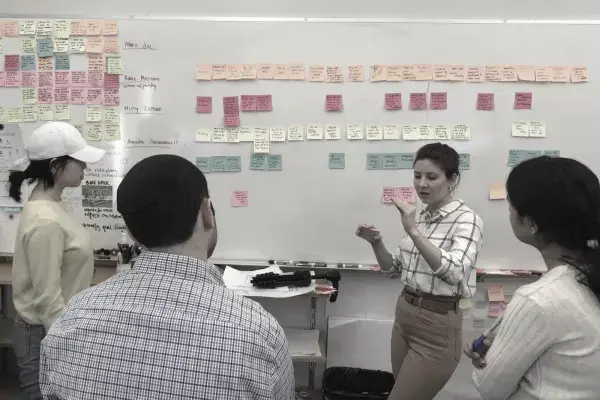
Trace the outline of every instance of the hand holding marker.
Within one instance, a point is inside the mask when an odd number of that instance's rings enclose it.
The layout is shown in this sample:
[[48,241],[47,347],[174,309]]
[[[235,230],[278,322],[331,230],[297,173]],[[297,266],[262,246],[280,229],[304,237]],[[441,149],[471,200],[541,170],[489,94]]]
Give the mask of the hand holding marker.
[[495,320],[493,324],[489,329],[485,330],[483,334],[473,342],[473,351],[477,352],[483,359],[489,348],[489,346],[484,343],[491,333],[498,327],[502,320],[502,315]]

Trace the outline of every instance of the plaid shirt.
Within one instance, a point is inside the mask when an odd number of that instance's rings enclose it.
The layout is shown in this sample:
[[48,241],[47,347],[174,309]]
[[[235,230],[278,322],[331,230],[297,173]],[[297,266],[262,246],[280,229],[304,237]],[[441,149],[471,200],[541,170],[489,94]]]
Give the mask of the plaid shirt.
[[279,323],[257,303],[227,289],[217,268],[195,259],[163,253],[144,252],[137,260],[132,271],[119,274],[73,298],[43,340],[41,349],[40,386],[46,399],[93,400],[137,399],[272,400],[294,400],[294,372],[286,338]]
[[477,215],[460,200],[454,200],[432,214],[426,209],[420,213],[417,223],[417,228],[431,243],[440,248],[441,252],[441,266],[436,272],[431,269],[414,244],[411,238],[407,235],[402,239],[393,257],[393,266],[387,275],[392,278],[400,278],[405,285],[422,292],[437,295],[471,298],[475,292],[476,284],[476,271],[475,266],[478,254],[481,249],[483,222]]

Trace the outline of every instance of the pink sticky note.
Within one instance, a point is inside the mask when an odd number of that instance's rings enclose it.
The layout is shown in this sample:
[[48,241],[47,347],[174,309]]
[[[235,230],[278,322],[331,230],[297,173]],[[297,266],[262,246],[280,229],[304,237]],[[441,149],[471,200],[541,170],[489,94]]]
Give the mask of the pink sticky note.
[[248,205],[248,192],[246,191],[234,191],[232,194],[232,206],[235,207],[247,207]]
[[272,111],[273,108],[272,103],[272,95],[260,95],[256,96],[257,107],[257,111]]
[[343,104],[342,95],[326,95],[325,107],[326,111],[330,112],[331,111],[343,111]]
[[86,87],[87,85],[87,72],[81,71],[71,71],[71,86],[74,87]]
[[38,88],[38,104],[51,104],[53,103],[54,95],[54,91],[53,87],[42,87]]
[[104,72],[100,71],[91,71],[93,72],[88,72],[88,88],[103,88],[104,86]]
[[116,89],[120,88],[120,76],[117,74],[111,74],[105,73],[104,78],[104,88],[109,89]]
[[447,93],[445,92],[441,92],[439,93],[431,93],[430,96],[430,109],[435,110],[446,110],[447,108]]
[[381,267],[379,265],[375,265],[370,268],[372,271],[376,271],[376,272],[381,270]]
[[399,187],[383,187],[382,200],[383,203],[392,203],[393,198],[394,199],[398,199],[399,193]]
[[22,81],[21,86],[24,87],[37,87],[38,83],[37,72],[33,71],[22,71],[21,75]]
[[212,97],[206,96],[197,96],[196,101],[196,112],[199,113],[212,113]]
[[224,114],[229,115],[239,115],[239,100],[237,96],[231,96],[227,97],[223,97],[223,104]]
[[4,70],[7,71],[18,71],[20,68],[20,56],[18,55],[5,55],[4,58]]
[[86,103],[90,105],[101,105],[103,101],[103,89],[90,88],[87,90],[87,94]]
[[488,304],[489,311],[490,310],[498,311],[502,309],[502,306],[503,302],[495,301],[490,301]]
[[477,104],[476,108],[477,110],[486,111],[490,111],[494,110],[494,94],[492,93],[478,93],[477,100]]
[[253,95],[242,95],[241,98],[241,111],[257,111],[257,96]]
[[38,86],[41,87],[50,87],[54,86],[54,72],[42,71],[38,73]]
[[71,87],[70,94],[70,104],[79,105],[81,105],[86,104],[87,94],[87,89],[84,87]]
[[487,288],[489,302],[503,302],[505,299],[504,291],[503,290],[503,286],[498,284],[489,284]]
[[410,186],[411,187],[400,187],[398,188],[397,197],[400,201],[403,201],[412,204],[416,202],[416,192],[414,187]]
[[5,87],[17,87],[21,86],[21,72],[19,71],[6,71],[6,76]]
[[4,27],[3,30],[4,36],[9,37],[18,37],[19,35],[19,23],[15,21],[9,21],[4,23]]
[[426,110],[427,108],[427,94],[425,93],[411,93],[410,96],[410,109],[413,110]]
[[55,87],[54,90],[54,104],[68,104],[69,102],[69,88],[63,87]]
[[224,125],[227,126],[239,126],[240,124],[239,115],[227,114],[225,114],[224,117]]
[[108,106],[119,106],[120,104],[120,90],[118,89],[105,89],[103,93],[103,105]]
[[56,71],[54,75],[55,82],[55,86],[58,87],[70,87],[70,72],[68,71]]
[[402,108],[401,93],[388,93],[386,94],[385,95],[385,106],[386,110],[401,110]]
[[501,312],[501,310],[488,310],[488,316],[491,317],[496,318],[500,316]]
[[6,83],[6,72],[4,71],[0,71],[0,87],[5,87]]
[[532,105],[532,93],[516,92],[518,93],[515,93],[514,105],[514,109],[531,109]]

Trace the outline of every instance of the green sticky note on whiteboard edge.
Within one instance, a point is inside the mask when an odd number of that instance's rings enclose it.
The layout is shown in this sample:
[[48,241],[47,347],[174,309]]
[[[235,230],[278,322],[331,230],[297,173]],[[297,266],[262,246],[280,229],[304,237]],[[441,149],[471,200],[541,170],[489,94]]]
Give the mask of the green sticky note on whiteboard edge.
[[328,162],[329,169],[345,169],[345,153],[329,153]]
[[282,155],[280,154],[268,154],[266,159],[267,169],[269,171],[278,171],[282,170]]
[[459,170],[469,170],[470,168],[470,154],[466,153],[459,153]]
[[508,155],[507,166],[513,167],[524,161],[544,155],[552,157],[560,157],[560,150],[530,150],[514,149],[510,149]]

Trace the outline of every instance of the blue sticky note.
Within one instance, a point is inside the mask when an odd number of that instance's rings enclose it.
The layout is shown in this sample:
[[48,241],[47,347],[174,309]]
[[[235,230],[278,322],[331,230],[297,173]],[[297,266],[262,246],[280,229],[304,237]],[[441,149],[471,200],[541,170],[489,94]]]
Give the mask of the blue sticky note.
[[224,172],[225,170],[226,157],[224,156],[214,156],[212,157],[211,158],[211,172]]
[[366,168],[368,170],[379,170],[383,169],[383,154],[375,153],[369,153],[368,155],[367,153]]
[[70,56],[67,54],[57,54],[55,57],[55,70],[70,70]]
[[282,155],[278,154],[268,154],[267,157],[267,170],[271,171],[282,170]]
[[329,156],[328,160],[329,169],[345,169],[345,153],[329,153]]
[[397,168],[400,169],[411,169],[413,168],[414,160],[414,154],[412,153],[398,153],[396,154],[397,160]]
[[211,171],[211,162],[210,157],[196,157],[196,166],[201,172],[206,173],[210,173]]
[[254,153],[252,153],[250,159],[250,170],[265,170],[266,168],[266,154]]
[[459,170],[469,170],[470,168],[470,154],[466,153],[459,153]]
[[25,54],[21,56],[20,60],[21,64],[21,70],[24,71],[35,71],[36,69],[36,58],[35,54]]
[[224,172],[241,172],[241,157],[239,156],[227,156],[226,155],[225,160]]
[[398,164],[397,160],[398,160],[397,154],[393,153],[384,153],[386,154],[382,154],[383,160],[383,169],[398,169]]
[[560,150],[543,150],[543,155],[551,157],[560,157]]
[[42,39],[37,39],[37,52],[39,57],[50,57],[54,55],[54,51],[53,40],[50,38],[44,38]]

